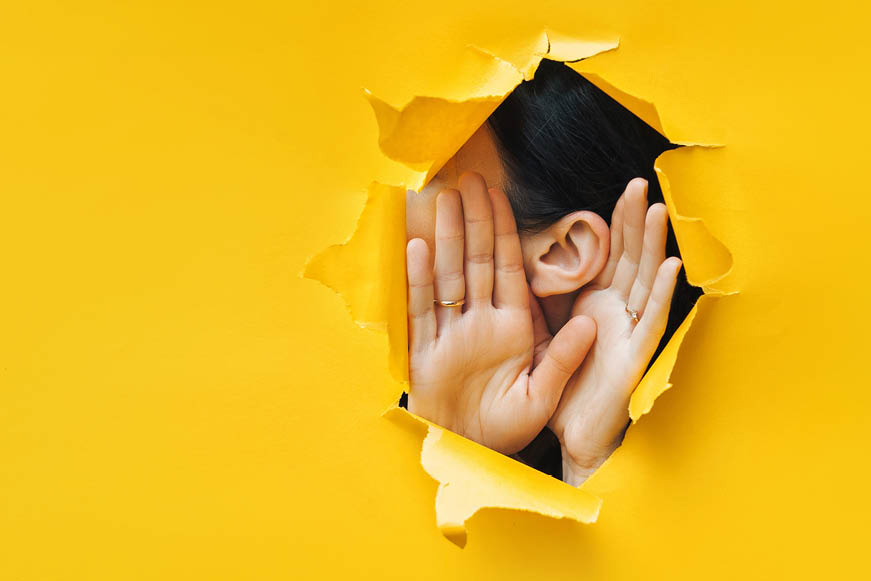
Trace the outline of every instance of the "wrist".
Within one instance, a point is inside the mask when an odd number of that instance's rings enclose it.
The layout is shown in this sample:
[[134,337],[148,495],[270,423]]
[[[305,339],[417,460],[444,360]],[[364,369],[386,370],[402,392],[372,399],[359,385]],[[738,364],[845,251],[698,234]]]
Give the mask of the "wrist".
[[574,454],[569,453],[561,441],[561,448],[563,472],[563,481],[577,487],[584,483],[605,461],[616,449],[619,445],[619,441],[603,448],[599,448],[598,451],[588,450],[584,453],[578,454],[576,449]]
[[595,470],[597,466],[586,466],[574,461],[564,448],[562,450],[562,480],[571,486],[578,487],[582,485],[592,474]]

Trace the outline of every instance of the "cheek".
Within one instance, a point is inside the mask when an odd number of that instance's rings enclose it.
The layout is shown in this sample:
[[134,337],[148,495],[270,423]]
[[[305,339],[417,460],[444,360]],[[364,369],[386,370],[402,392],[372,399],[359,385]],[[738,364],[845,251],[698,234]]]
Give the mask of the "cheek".
[[527,280],[532,281],[535,270],[535,259],[537,258],[536,249],[536,239],[532,235],[521,233],[519,236],[524,268]]

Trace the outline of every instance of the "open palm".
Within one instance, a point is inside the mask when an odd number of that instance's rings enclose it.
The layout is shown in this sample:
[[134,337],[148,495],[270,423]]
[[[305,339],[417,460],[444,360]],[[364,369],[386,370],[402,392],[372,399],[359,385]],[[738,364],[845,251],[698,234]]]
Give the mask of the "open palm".
[[564,480],[577,485],[593,472],[618,445],[629,420],[628,403],[632,392],[639,382],[665,330],[672,295],[681,263],[677,257],[665,258],[668,214],[664,204],[655,204],[647,209],[646,180],[636,178],[630,182],[614,210],[611,225],[611,247],[608,263],[597,277],[580,292],[572,308],[572,314],[590,316],[597,324],[597,337],[582,366],[567,384],[558,407],[549,424],[562,444]]
[[[553,337],[535,334],[520,246],[511,207],[503,191],[488,188],[480,175],[468,171],[459,178],[459,190],[444,190],[437,199],[435,258],[433,268],[427,243],[419,238],[410,241],[407,248],[409,293],[410,373],[409,411],[493,449],[508,454],[520,450],[539,433],[553,413],[567,380],[581,363],[595,337],[595,325],[587,317],[574,317]],[[444,306],[434,300],[466,303],[458,306]],[[538,364],[532,369],[534,353],[543,353]]]

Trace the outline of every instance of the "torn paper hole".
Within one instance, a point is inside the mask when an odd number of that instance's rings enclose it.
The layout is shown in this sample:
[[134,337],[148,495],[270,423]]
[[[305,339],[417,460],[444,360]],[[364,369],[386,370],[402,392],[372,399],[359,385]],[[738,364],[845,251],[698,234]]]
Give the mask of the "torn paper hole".
[[[355,321],[369,327],[388,331],[391,345],[391,368],[397,377],[406,378],[401,369],[406,363],[404,259],[404,190],[417,190],[427,183],[523,79],[529,78],[543,57],[572,62],[615,47],[617,42],[586,42],[561,39],[549,32],[527,46],[531,52],[524,58],[522,51],[500,58],[483,49],[470,49],[478,60],[483,54],[491,59],[482,69],[482,82],[467,88],[467,99],[457,99],[463,88],[453,87],[454,99],[432,96],[414,98],[406,107],[396,108],[367,93],[380,129],[379,144],[385,154],[418,172],[409,183],[392,186],[373,185],[356,234],[344,245],[331,248],[313,260],[305,272],[308,277],[320,280],[344,296]],[[462,547],[465,543],[465,522],[479,510],[490,507],[528,510],[552,518],[568,518],[584,523],[595,522],[601,500],[400,409],[391,407],[385,414],[391,419],[400,416],[427,424],[427,433],[421,453],[421,465],[440,485],[436,502],[437,524],[448,539]],[[700,219],[678,215],[670,198],[666,176],[657,170],[690,280],[708,290],[731,269],[731,254],[705,228]],[[699,311],[693,309],[647,372],[631,398],[629,409],[633,422],[651,410],[655,398],[671,386],[669,380],[683,340]],[[653,127],[662,130],[654,106],[611,87],[606,92]],[[608,86],[603,78],[591,79],[598,87]],[[535,52],[546,46],[545,53]]]

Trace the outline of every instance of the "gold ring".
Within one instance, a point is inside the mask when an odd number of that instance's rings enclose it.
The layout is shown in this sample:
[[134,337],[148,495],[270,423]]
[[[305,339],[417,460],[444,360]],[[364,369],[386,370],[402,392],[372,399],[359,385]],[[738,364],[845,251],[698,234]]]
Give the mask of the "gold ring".
[[457,300],[452,300],[446,301],[438,300],[434,300],[434,302],[444,307],[461,307],[464,303],[464,299]]
[[639,319],[638,311],[630,309],[628,304],[626,304],[625,309],[626,313],[632,318],[633,322],[638,323]]

